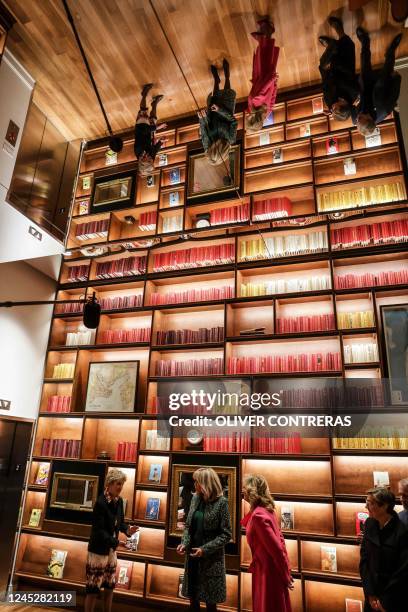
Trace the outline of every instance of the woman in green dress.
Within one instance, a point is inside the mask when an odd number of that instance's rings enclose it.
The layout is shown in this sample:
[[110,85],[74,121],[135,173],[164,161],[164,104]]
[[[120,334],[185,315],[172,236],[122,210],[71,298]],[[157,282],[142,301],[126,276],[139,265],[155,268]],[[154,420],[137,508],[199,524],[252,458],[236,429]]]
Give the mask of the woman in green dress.
[[231,523],[228,502],[223,493],[222,485],[218,476],[212,468],[198,468],[193,475],[196,492],[192,499],[181,544],[177,548],[177,553],[185,555],[185,568],[183,581],[182,594],[190,599],[190,611],[200,611],[200,602],[205,602],[207,611],[216,612],[218,603],[223,603],[226,599],[225,545],[231,540]]

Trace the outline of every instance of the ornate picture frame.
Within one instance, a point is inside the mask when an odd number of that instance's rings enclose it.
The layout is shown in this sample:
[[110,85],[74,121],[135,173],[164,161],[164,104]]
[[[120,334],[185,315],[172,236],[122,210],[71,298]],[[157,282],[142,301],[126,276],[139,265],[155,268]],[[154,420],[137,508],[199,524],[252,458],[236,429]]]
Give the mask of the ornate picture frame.
[[208,162],[204,152],[189,155],[188,167],[187,199],[196,199],[211,196],[224,196],[230,192],[234,192],[240,189],[241,179],[240,175],[241,155],[241,148],[239,144],[231,146],[229,157],[229,164],[210,165]]
[[86,396],[84,410],[86,412],[103,412],[107,413],[124,412],[134,412],[136,407],[140,364],[140,360],[128,360],[124,361],[106,361],[90,362],[89,365]]
[[224,495],[227,497],[230,511],[232,528],[232,542],[236,543],[236,522],[237,518],[236,497],[236,484],[237,480],[236,467],[222,466],[184,465],[173,464],[172,469],[170,500],[169,536],[182,536],[184,529],[184,523],[187,517],[193,493],[193,483],[192,474],[200,467],[210,467],[215,470],[219,476],[224,489]]

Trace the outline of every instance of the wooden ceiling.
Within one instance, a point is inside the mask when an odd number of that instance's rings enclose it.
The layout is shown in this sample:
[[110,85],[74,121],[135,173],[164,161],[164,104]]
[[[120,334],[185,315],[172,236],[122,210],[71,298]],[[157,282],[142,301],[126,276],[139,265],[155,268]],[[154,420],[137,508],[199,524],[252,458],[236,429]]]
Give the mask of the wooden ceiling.
[[[225,56],[231,61],[231,80],[239,98],[244,98],[249,91],[254,42],[250,34],[255,28],[255,14],[270,14],[275,22],[277,43],[282,47],[278,69],[280,90],[308,85],[319,81],[318,62],[322,49],[317,40],[319,34],[328,33],[326,18],[331,13],[343,16],[347,33],[352,33],[361,22],[372,32],[373,64],[381,63],[386,45],[402,27],[391,20],[389,0],[371,0],[361,11],[350,13],[345,0],[67,0],[113,129],[121,132],[133,125],[138,104],[141,85],[152,80],[155,84],[155,92],[166,94],[160,109],[160,118],[169,118],[193,112],[196,106],[169,45],[173,48],[198,104],[202,107],[212,86],[208,67],[211,62],[219,62]],[[107,134],[105,124],[60,0],[6,0],[6,4],[18,21],[9,34],[8,46],[37,81],[34,96],[35,102],[67,138],[94,138]],[[408,32],[399,48],[399,56],[408,55]]]

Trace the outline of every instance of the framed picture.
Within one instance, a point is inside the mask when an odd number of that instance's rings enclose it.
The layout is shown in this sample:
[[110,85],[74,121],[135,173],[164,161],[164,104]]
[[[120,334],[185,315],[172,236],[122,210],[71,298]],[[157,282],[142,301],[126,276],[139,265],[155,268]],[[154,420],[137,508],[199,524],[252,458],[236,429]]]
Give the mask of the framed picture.
[[154,483],[159,484],[161,480],[162,470],[162,464],[151,464],[149,472],[148,480]]
[[381,316],[384,339],[388,377],[389,377],[391,405],[395,405],[408,404],[408,304],[398,304],[394,305],[381,306]]
[[159,516],[160,504],[160,498],[148,498],[146,505],[145,515],[145,519],[150,520],[158,520]]
[[94,180],[92,196],[91,200],[90,213],[96,213],[133,207],[135,196],[136,175],[135,171],[129,171],[127,172],[114,175],[97,177]]
[[74,510],[86,512],[92,512],[95,503],[98,495],[99,477],[95,475],[70,474],[63,472],[54,472],[53,477],[49,507],[56,508]]
[[[193,473],[199,468],[204,466],[192,465],[172,465],[172,471],[169,534],[173,536],[181,536],[184,530],[194,491]],[[232,543],[236,540],[235,534],[236,530],[236,467],[225,467],[207,466],[214,469],[219,476],[223,489],[224,495],[228,501],[231,518],[232,530]]]
[[209,164],[204,152],[197,154],[190,155],[189,160],[188,185],[187,198],[192,199],[213,195],[215,196],[224,195],[230,192],[234,192],[240,188],[240,145],[235,145],[230,148],[229,161],[227,164],[222,163],[218,165],[213,165]]
[[89,365],[88,382],[85,406],[85,411],[110,412],[134,412],[136,403],[137,393],[137,385],[140,361],[116,361],[114,362],[91,362]]

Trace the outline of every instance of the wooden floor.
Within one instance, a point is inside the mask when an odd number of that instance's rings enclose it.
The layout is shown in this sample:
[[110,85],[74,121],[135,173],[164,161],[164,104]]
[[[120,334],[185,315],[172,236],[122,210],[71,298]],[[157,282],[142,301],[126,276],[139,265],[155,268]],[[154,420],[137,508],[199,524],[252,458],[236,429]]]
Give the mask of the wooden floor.
[[[114,132],[133,126],[142,82],[155,82],[155,92],[166,94],[160,106],[159,117],[168,118],[196,111],[195,98],[202,107],[211,88],[210,63],[220,63],[225,55],[231,62],[231,81],[239,99],[248,95],[255,43],[250,34],[256,27],[256,15],[270,14],[276,25],[276,39],[281,48],[278,70],[280,89],[304,86],[319,81],[318,62],[322,49],[317,40],[319,34],[329,33],[326,18],[332,13],[343,17],[347,33],[354,34],[357,25],[364,24],[372,33],[373,64],[381,63],[386,45],[403,27],[392,20],[389,0],[372,0],[359,11],[350,13],[347,0],[168,0],[67,0]],[[9,34],[7,45],[37,81],[33,99],[67,138],[94,138],[106,134],[106,127],[65,14],[62,2],[54,0],[4,0],[18,21]],[[408,55],[408,31],[398,51],[399,56]],[[172,46],[193,93],[193,99],[171,50]]]

